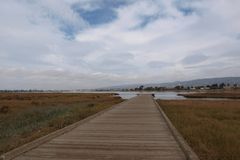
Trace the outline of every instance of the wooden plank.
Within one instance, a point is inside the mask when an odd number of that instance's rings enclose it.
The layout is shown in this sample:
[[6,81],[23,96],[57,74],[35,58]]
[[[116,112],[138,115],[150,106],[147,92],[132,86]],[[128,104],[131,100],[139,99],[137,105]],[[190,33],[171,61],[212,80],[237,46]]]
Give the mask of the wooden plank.
[[122,159],[126,160],[131,159],[149,159],[156,160],[154,159],[173,160],[181,160],[186,159],[185,155],[174,137],[162,115],[158,110],[154,101],[150,95],[141,95],[126,102],[98,116],[97,116],[67,132],[44,143],[33,149],[26,152],[19,156],[14,158],[14,160],[42,160],[49,159],[53,160],[57,159],[61,160],[90,159]]

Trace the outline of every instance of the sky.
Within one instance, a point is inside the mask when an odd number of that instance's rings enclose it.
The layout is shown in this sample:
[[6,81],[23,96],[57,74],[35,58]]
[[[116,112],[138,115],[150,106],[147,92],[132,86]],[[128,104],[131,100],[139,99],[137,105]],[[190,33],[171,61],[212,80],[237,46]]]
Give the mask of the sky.
[[155,83],[215,77],[240,76],[240,0],[234,0],[1,0],[0,5],[0,89],[86,89],[127,84]]

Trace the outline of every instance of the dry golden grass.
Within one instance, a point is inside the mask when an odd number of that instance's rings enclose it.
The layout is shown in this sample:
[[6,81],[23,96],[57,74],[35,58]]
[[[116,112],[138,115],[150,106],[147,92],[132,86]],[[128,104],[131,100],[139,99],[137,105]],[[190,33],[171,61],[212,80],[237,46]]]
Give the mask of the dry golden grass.
[[49,133],[53,131],[64,127],[87,117],[111,106],[122,101],[121,97],[114,97],[110,94],[100,94],[66,93],[0,93],[0,154],[8,151],[23,144],[33,140]]
[[160,100],[158,102],[174,125],[179,131],[183,136],[189,144],[199,156],[201,160],[240,160],[240,101],[234,100],[225,101],[223,100],[212,101],[196,100]]
[[233,90],[222,90],[210,91],[212,90],[208,91],[200,92],[191,93],[183,94],[179,94],[181,95],[188,98],[223,98],[236,99],[240,99],[240,90],[236,89],[235,90],[231,89]]

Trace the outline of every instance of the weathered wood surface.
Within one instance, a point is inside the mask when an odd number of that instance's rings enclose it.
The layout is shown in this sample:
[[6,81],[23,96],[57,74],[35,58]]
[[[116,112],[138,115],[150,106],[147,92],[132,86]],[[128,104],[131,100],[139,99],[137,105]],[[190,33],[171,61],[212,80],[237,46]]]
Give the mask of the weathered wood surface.
[[90,160],[95,159],[104,160],[102,159],[131,160],[135,159],[138,160],[144,159],[173,160],[179,160],[186,159],[179,145],[173,136],[164,119],[158,110],[151,96],[149,95],[142,95],[129,100],[125,103],[121,104],[85,123],[80,125],[74,129],[47,142],[15,158],[14,160],[43,160],[47,159],[54,160],[68,160],[85,159]]

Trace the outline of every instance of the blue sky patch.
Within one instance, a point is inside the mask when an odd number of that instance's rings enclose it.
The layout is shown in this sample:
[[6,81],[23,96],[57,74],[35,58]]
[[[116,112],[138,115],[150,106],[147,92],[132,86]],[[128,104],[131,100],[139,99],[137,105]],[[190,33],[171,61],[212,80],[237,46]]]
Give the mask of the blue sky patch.
[[61,26],[60,29],[64,34],[66,39],[67,39],[71,40],[75,38],[75,35],[77,32],[76,28],[72,25],[70,24],[65,24]]
[[102,8],[98,9],[91,11],[78,10],[79,15],[86,21],[91,25],[98,25],[108,23],[112,21],[117,18],[117,15],[115,11],[110,8]]
[[101,7],[108,8],[106,7],[113,8],[118,8],[122,6],[124,6],[130,4],[130,1],[128,0],[102,0],[101,5],[103,6]]
[[179,11],[181,11],[185,17],[186,16],[193,14],[195,12],[193,8],[187,7],[181,7],[183,8],[179,8]]
[[175,0],[174,4],[177,9],[185,16],[191,15],[196,12],[196,10],[192,5],[194,1],[190,0],[182,0],[184,1],[180,0]]
[[155,16],[144,16],[140,18],[142,18],[142,22],[139,26],[139,28],[142,28],[146,27],[149,23],[153,22],[158,19],[158,15],[153,15]]
[[[75,36],[80,28],[78,28],[73,24],[66,19],[65,19],[58,15],[53,12],[51,12],[47,10],[46,11],[43,17],[49,19],[55,24],[57,25],[60,31],[64,33],[65,38],[70,40],[75,38]],[[31,23],[35,22],[31,20],[30,23]]]
[[115,10],[116,9],[123,6],[130,4],[131,3],[125,0],[114,0],[116,1],[110,0],[100,0],[96,2],[95,1],[92,3],[97,3],[97,8],[96,8],[92,10],[86,10],[80,7],[82,6],[78,4],[74,4],[72,7],[72,9],[76,11],[79,15],[80,16],[91,25],[99,25],[112,22],[113,20],[117,19],[117,14]]

